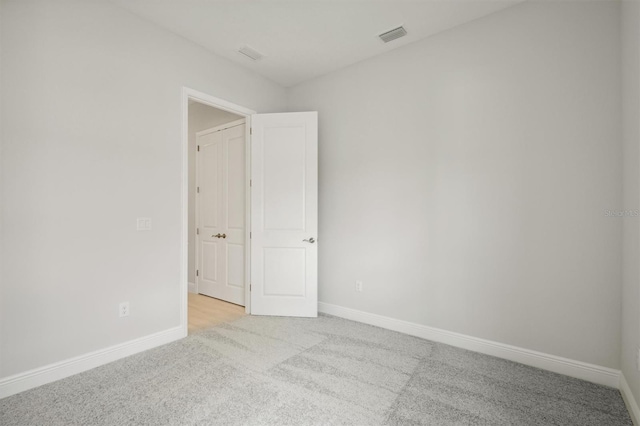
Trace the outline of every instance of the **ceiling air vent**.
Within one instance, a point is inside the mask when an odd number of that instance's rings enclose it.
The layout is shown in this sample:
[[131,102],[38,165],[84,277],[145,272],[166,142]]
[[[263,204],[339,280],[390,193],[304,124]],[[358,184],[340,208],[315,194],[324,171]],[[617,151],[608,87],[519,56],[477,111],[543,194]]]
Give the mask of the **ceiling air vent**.
[[379,34],[380,39],[384,42],[386,43],[404,36],[408,33],[407,32],[404,27],[401,26],[381,34]]
[[245,45],[237,51],[240,53],[254,61],[260,60],[265,56],[251,47]]

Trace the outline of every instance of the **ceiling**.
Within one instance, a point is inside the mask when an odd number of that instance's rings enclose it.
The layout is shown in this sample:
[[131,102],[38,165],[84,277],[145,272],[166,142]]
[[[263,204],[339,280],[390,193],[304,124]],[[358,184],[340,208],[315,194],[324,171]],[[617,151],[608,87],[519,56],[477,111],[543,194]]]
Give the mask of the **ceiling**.
[[[288,87],[402,46],[516,4],[523,0],[415,0],[411,1],[397,0],[318,0],[258,1],[236,0],[217,1],[211,0],[111,0],[138,15],[194,42],[214,53],[250,69],[283,86]],[[384,44],[377,35],[403,24],[408,32],[407,36]],[[255,62],[237,52],[245,44],[263,54],[264,58]]]

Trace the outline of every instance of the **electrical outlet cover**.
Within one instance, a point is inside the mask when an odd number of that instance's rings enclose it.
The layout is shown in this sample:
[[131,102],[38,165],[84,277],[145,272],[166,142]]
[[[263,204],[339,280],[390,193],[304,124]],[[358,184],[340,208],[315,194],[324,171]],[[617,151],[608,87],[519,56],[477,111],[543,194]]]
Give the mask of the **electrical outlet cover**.
[[129,316],[130,311],[129,302],[121,302],[119,306],[119,315],[120,317],[124,317]]

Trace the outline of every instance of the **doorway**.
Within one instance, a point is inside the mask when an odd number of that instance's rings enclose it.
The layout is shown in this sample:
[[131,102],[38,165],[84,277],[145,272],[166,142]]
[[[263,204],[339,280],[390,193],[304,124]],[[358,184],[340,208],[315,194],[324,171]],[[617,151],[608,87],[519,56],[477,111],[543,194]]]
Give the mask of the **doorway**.
[[187,135],[186,148],[187,192],[186,196],[187,236],[186,264],[188,292],[182,306],[186,333],[235,319],[249,312],[248,281],[249,263],[248,240],[249,219],[248,202],[248,125],[252,111],[185,88],[183,111],[183,125]]
[[[228,122],[220,127],[207,129],[201,134],[212,139],[225,140],[224,130],[244,125],[244,150],[245,170],[244,189],[244,248],[236,249],[235,262],[239,259],[238,250],[244,251],[244,259],[239,260],[244,266],[244,275],[232,279],[239,289],[244,282],[244,312],[256,315],[316,317],[318,313],[317,295],[318,225],[317,194],[318,178],[318,152],[317,111],[258,114],[248,109],[188,88],[183,88],[182,101],[182,155],[183,161],[182,190],[181,323],[183,335],[187,336],[189,304],[188,288],[198,293],[199,280],[189,285],[188,273],[192,270],[200,278],[206,273],[194,265],[189,269],[189,236],[196,243],[195,235],[203,235],[205,229],[196,229],[195,219],[189,233],[189,214],[195,211],[195,201],[189,209],[189,194],[199,189],[194,185],[190,187],[190,151],[192,165],[195,170],[197,144],[189,145],[189,104],[201,104],[228,113],[226,119],[244,119],[244,123]],[[207,233],[210,245],[207,249],[215,254],[214,244],[225,239],[230,234],[211,222]],[[224,182],[224,164],[216,162],[215,157],[225,157],[224,145],[216,151],[216,142],[209,140],[211,161],[221,165],[219,179]],[[242,135],[236,135],[236,140],[242,140]],[[191,258],[196,259],[194,247]]]

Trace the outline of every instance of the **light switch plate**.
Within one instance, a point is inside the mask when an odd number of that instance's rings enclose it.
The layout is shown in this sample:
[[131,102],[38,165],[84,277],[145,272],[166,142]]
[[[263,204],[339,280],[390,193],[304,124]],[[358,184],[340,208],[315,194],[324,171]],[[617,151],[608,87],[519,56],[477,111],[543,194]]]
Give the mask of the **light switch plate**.
[[151,218],[137,218],[137,230],[140,231],[146,231],[151,230]]

